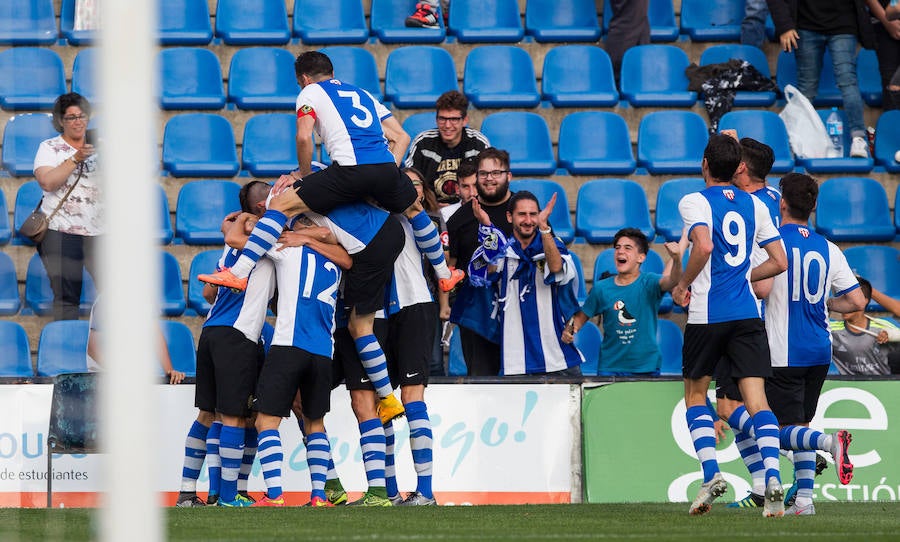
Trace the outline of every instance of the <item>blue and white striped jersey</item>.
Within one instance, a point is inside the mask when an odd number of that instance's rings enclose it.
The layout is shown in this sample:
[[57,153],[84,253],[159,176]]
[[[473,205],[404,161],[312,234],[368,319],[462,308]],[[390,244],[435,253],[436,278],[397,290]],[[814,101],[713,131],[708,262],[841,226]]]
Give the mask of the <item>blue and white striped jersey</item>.
[[[241,331],[250,341],[257,342],[266,316],[268,303],[274,292],[275,282],[274,267],[271,261],[262,257],[249,275],[247,288],[244,292],[236,293],[227,288],[219,287],[216,299],[207,316],[204,326],[229,326]],[[226,246],[217,265],[219,269],[233,266],[241,252]]]

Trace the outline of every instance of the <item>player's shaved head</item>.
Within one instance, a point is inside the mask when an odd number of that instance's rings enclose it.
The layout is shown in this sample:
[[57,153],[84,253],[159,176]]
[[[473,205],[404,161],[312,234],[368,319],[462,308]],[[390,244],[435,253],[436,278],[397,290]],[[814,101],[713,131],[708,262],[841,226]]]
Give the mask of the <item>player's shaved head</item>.
[[260,202],[265,202],[271,187],[269,184],[262,181],[254,180],[241,187],[239,194],[239,198],[241,211],[257,215],[261,215],[265,209],[257,205]]

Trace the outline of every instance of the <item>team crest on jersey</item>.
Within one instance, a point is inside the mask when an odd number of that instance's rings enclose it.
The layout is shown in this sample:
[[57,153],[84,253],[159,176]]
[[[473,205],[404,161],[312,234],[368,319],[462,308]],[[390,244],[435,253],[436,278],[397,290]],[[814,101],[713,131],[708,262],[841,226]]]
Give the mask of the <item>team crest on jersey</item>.
[[545,269],[546,261],[542,259],[535,262],[540,273],[543,274]]
[[733,201],[735,197],[735,195],[734,191],[730,189],[723,190],[723,194],[729,201]]
[[810,234],[809,230],[806,228],[801,227],[799,228],[798,229],[799,232],[804,238],[808,238]]
[[442,231],[440,234],[440,239],[443,246],[448,246],[449,244],[449,236],[447,231]]
[[491,233],[485,236],[483,243],[483,247],[487,250],[497,250],[499,246],[499,238],[497,234],[492,231]]
[[636,323],[636,318],[630,314],[625,305],[624,301],[618,300],[614,303],[613,307],[617,312],[617,316],[618,322],[622,325],[626,326],[630,326]]

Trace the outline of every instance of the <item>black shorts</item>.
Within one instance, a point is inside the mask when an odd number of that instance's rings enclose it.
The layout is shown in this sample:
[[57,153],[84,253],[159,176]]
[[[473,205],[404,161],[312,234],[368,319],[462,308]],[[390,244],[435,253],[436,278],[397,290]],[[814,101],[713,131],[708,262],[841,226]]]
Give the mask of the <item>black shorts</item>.
[[417,193],[411,181],[394,162],[389,163],[343,166],[335,163],[324,169],[306,176],[294,184],[295,191],[310,209],[320,214],[325,215],[339,205],[362,201],[369,197],[375,199],[381,207],[393,213],[402,213],[417,199]]
[[316,355],[300,348],[289,346],[271,346],[260,377],[253,409],[264,414],[281,417],[288,417],[297,391],[300,391],[302,411],[306,417],[313,420],[322,418],[330,409],[331,377],[331,359],[320,355]]
[[356,311],[359,315],[371,314],[383,308],[385,304],[385,292],[391,280],[394,262],[402,250],[405,242],[405,232],[395,216],[391,214],[364,250],[352,255],[352,267],[344,273],[344,283],[343,298],[345,306]]
[[431,358],[433,354],[437,319],[436,306],[434,302],[411,305],[390,316],[388,320],[388,337],[385,351],[390,379],[394,386],[427,385]]
[[260,344],[249,340],[238,330],[229,326],[212,326],[203,328],[199,339],[197,357],[197,369],[195,391],[195,406],[201,410],[233,416],[245,417],[250,414],[250,404],[257,382],[259,353],[262,348]]
[[794,424],[805,424],[811,421],[815,415],[821,390],[829,370],[829,365],[817,365],[809,367],[777,367],[773,369],[773,375],[767,379],[765,388],[768,401],[772,411],[781,424],[785,425]]
[[716,367],[714,375],[715,381],[715,388],[716,398],[721,399],[729,399],[735,401],[744,402],[736,381],[731,377],[729,364],[723,363],[719,363]]
[[709,324],[687,324],[684,333],[683,360],[683,377],[691,379],[714,376],[718,364],[724,364],[720,371],[726,371],[734,379],[738,380],[745,377],[769,377],[772,372],[767,337],[762,319],[757,318]]
[[[335,362],[341,366],[343,372],[345,385],[348,390],[375,390],[359,358],[354,341],[346,327],[335,330],[334,334],[335,348]],[[376,318],[374,324],[374,334],[382,348],[386,343],[388,331],[387,320]]]

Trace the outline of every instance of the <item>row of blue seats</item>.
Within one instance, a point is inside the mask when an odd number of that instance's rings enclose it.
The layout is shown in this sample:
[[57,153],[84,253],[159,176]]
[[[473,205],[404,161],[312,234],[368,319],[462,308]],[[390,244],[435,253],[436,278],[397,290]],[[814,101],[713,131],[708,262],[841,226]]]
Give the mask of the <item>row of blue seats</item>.
[[[285,2],[269,0],[218,0],[213,27],[206,0],[157,0],[157,37],[162,44],[209,44],[215,38],[228,45],[247,45],[286,44],[294,38],[308,44],[363,43],[374,37],[384,43],[442,43],[448,35],[464,43],[495,42],[518,42],[528,38],[543,42],[595,42],[608,30],[612,11],[607,0],[599,22],[595,0],[527,0],[523,25],[518,0],[455,0],[446,25],[440,16],[437,28],[406,28],[405,19],[415,8],[416,0],[372,0],[368,27],[362,0],[294,0],[291,25]],[[681,0],[680,28],[676,23],[672,0],[650,0],[648,14],[653,41],[674,41],[681,35],[695,41],[738,41],[744,9],[744,0]],[[52,44],[62,37],[73,45],[91,44],[96,38],[96,32],[74,29],[76,0],[62,0],[58,28],[52,0],[6,0],[0,7],[0,45]],[[771,39],[774,29],[769,18],[767,28]]]
[[[698,101],[698,92],[689,91],[685,70],[690,62],[687,53],[677,46],[656,44],[632,47],[623,55],[621,91],[617,90],[608,53],[595,45],[561,45],[550,49],[544,59],[541,86],[539,91],[532,58],[525,48],[506,45],[488,45],[472,48],[465,60],[462,89],[476,108],[516,108],[537,106],[543,101],[555,107],[612,107],[624,100],[635,107],[690,107]],[[160,78],[158,94],[162,109],[220,109],[230,104],[241,109],[293,110],[299,87],[293,73],[294,54],[285,49],[269,47],[248,47],[237,50],[231,59],[226,94],[219,57],[208,48],[175,47],[160,50],[157,57]],[[336,76],[368,90],[377,98],[399,108],[431,108],[440,93],[459,88],[455,63],[448,50],[433,46],[407,46],[392,50],[387,57],[383,92],[375,59],[370,51],[357,47],[327,47],[322,49],[333,61]],[[10,110],[48,110],[57,96],[66,91],[66,77],[59,54],[48,48],[17,47],[0,52],[0,107]],[[770,75],[766,53],[755,47],[734,44],[709,46],[701,55],[700,65],[722,63],[734,58],[748,61],[766,77]],[[875,51],[862,49],[858,56],[857,70],[862,98],[871,106],[880,106],[882,90]],[[94,78],[97,51],[84,48],[74,59],[70,88],[96,102],[97,88]],[[831,55],[826,51],[818,94],[813,103],[818,106],[842,105],[842,99],[831,69]],[[776,79],[782,91],[787,84],[797,85],[795,54],[781,51],[778,58]],[[738,91],[734,102],[735,106],[766,107],[776,103],[776,92]]]
[[[89,329],[89,322],[85,320],[64,320],[47,323],[41,331],[38,345],[36,371],[32,367],[30,346],[27,334],[23,327],[17,322],[0,320],[0,377],[28,379],[36,376],[49,377],[65,373],[76,373],[87,372],[86,352]],[[166,341],[173,367],[191,377],[196,376],[196,354],[194,337],[189,327],[181,322],[161,319],[160,326]]]

